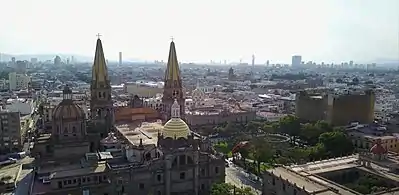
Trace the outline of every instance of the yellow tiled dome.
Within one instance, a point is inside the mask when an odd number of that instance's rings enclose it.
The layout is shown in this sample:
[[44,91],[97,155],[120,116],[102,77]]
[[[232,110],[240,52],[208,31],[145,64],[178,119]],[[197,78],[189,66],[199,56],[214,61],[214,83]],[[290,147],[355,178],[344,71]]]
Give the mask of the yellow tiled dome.
[[163,130],[163,134],[165,138],[171,138],[175,139],[184,138],[188,139],[187,138],[190,132],[190,130],[188,126],[180,117],[180,111],[181,113],[180,106],[175,98],[175,100],[171,108],[171,119],[164,125]]
[[163,133],[164,137],[174,138],[178,139],[179,138],[187,138],[190,132],[190,130],[187,124],[180,118],[172,118],[164,125],[163,129]]

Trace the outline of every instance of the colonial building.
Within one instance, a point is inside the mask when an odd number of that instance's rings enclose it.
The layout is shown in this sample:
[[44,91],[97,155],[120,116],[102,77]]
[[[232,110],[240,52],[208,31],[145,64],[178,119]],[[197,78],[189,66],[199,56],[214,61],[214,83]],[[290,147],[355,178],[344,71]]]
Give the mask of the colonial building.
[[368,153],[364,153],[312,162],[306,164],[287,166],[280,166],[269,170],[265,172],[263,180],[263,195],[299,195],[322,194],[336,195],[343,194],[347,195],[370,194],[377,194],[386,195],[399,193],[399,178],[396,173],[399,167],[397,155],[391,155],[387,153],[386,149],[381,146],[381,142],[377,141],[374,146],[370,149]]
[[187,107],[185,115],[185,120],[190,126],[195,128],[200,127],[202,128],[208,126],[212,127],[219,124],[223,124],[228,122],[239,123],[246,123],[255,119],[256,117],[256,112],[253,110],[241,107],[240,103],[233,99],[225,100],[214,98],[209,97],[199,86],[191,92],[191,99],[186,99],[186,105]]
[[[93,66],[93,76],[90,108],[92,113],[91,118],[87,119],[82,108],[72,100],[72,91],[67,85],[64,89],[62,102],[54,108],[51,123],[51,130],[44,132],[37,136],[31,153],[35,158],[35,168],[32,194],[51,195],[84,194],[125,195],[129,194],[146,195],[150,194],[159,195],[205,195],[210,193],[212,183],[224,182],[225,176],[225,167],[223,157],[214,151],[209,140],[192,132],[189,127],[181,118],[184,99],[176,85],[170,85],[175,98],[170,106],[164,105],[164,110],[170,111],[169,118],[164,126],[148,122],[114,124],[113,108],[106,67],[100,38],[97,43],[95,60]],[[169,60],[178,68],[174,48],[174,44],[172,41]],[[132,109],[142,109],[142,102],[136,99]],[[180,75],[169,77],[181,86]],[[171,95],[167,88],[166,95]],[[174,69],[174,74],[179,72]],[[133,128],[127,128],[130,124]]]

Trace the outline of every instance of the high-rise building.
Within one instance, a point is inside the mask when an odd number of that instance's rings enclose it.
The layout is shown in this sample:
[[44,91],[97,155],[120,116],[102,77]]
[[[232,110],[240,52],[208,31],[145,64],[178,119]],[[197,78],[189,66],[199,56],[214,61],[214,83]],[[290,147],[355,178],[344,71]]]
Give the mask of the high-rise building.
[[162,100],[163,104],[163,120],[168,121],[171,117],[171,107],[176,99],[180,107],[180,115],[184,119],[185,111],[185,102],[182,83],[179,66],[176,53],[175,44],[173,41],[170,43],[170,47],[168,61],[165,73],[164,84],[164,88]]
[[122,52],[119,52],[119,66],[123,65],[122,64],[123,59],[122,56]]
[[26,70],[28,67],[29,62],[27,61],[23,61],[19,60],[17,61],[16,62],[16,63],[14,67],[16,72],[19,73],[23,74],[27,71]]
[[9,88],[11,91],[24,89],[28,89],[29,84],[31,80],[31,78],[25,74],[18,73],[14,72],[10,72],[12,73],[9,73]]
[[292,56],[292,67],[297,67],[301,66],[302,62],[302,56],[296,55],[294,56]]
[[57,65],[55,66],[61,65],[61,57],[60,56],[56,56],[54,59],[54,65]]
[[21,150],[22,148],[24,138],[26,134],[25,129],[26,128],[20,128],[20,113],[18,112],[12,112],[5,110],[0,110],[0,154],[2,153],[17,152]]

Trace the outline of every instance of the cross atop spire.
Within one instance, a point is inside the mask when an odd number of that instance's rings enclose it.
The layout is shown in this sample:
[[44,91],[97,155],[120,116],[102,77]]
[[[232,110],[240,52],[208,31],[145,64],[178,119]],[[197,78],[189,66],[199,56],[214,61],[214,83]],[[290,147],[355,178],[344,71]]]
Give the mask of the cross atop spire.
[[99,33],[96,35],[99,40],[102,35]]
[[174,37],[172,35],[171,37],[171,41],[173,42],[174,41]]

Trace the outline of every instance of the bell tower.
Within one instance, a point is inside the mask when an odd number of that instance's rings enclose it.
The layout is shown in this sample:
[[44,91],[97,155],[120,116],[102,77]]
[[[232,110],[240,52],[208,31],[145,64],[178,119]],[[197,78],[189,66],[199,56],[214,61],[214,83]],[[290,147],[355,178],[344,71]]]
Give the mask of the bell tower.
[[166,70],[165,73],[164,84],[164,88],[162,100],[163,106],[162,113],[163,111],[163,120],[168,121],[171,117],[171,108],[173,104],[176,100],[180,107],[180,115],[182,119],[184,119],[185,111],[185,102],[181,77],[180,72],[175,46],[173,39],[171,40],[169,54]]
[[91,118],[94,124],[96,133],[99,133],[102,138],[107,136],[111,128],[113,128],[114,122],[114,115],[113,102],[111,96],[111,88],[106,62],[104,55],[102,44],[100,37],[100,35],[98,35],[96,46],[94,61],[92,69],[91,94],[90,108]]

